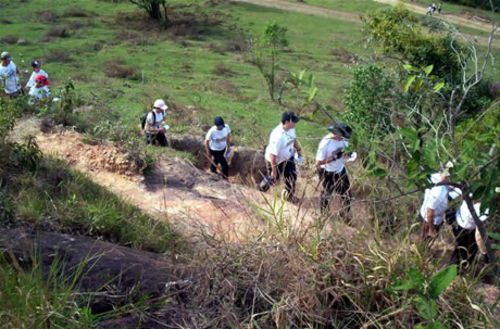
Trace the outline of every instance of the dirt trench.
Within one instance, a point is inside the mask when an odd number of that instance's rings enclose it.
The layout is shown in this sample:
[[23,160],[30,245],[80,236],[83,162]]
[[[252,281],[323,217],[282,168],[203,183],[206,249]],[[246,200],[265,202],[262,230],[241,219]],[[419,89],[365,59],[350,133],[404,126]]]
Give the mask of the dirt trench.
[[[266,230],[267,222],[260,217],[256,208],[269,209],[265,201],[274,199],[272,191],[262,195],[252,183],[260,176],[264,163],[263,156],[257,151],[246,148],[236,148],[231,159],[231,175],[228,182],[219,175],[213,174],[201,167],[209,163],[202,163],[197,167],[187,160],[177,157],[171,158],[163,157],[158,159],[152,171],[146,175],[140,174],[122,150],[108,143],[93,145],[84,142],[84,135],[66,129],[56,133],[33,132],[33,127],[31,133],[36,136],[37,144],[43,153],[63,160],[73,167],[87,174],[92,181],[107,188],[127,201],[160,220],[168,222],[190,237],[209,234],[232,241],[254,237]],[[204,155],[200,151],[201,140],[191,136],[169,137],[172,147],[191,152],[203,160]],[[291,218],[301,217],[300,223],[312,221],[316,214],[307,208],[301,210],[295,205],[286,203],[285,212]],[[276,187],[277,192],[281,187]]]

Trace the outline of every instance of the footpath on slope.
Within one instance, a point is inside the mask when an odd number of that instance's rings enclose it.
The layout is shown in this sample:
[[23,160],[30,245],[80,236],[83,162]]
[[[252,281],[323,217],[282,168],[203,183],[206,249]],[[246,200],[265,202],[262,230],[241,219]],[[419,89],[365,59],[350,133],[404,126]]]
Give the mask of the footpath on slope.
[[[33,135],[42,153],[64,160],[72,167],[87,174],[92,181],[104,187],[157,219],[166,221],[184,233],[194,238],[206,234],[230,241],[235,241],[256,237],[267,229],[269,223],[258,215],[256,207],[269,211],[266,201],[254,187],[241,184],[238,178],[231,178],[232,182],[223,180],[220,176],[201,170],[188,161],[178,157],[159,157],[151,173],[143,176],[124,151],[110,143],[89,144],[84,141],[85,136],[71,130],[62,130],[45,133],[40,130],[37,118],[23,118],[15,127],[14,135],[20,136]],[[304,198],[306,202],[299,207],[289,203],[285,203],[284,214],[290,221],[289,226],[300,227],[305,223],[311,223],[316,216],[316,193],[310,197]],[[272,191],[264,195],[272,204],[273,196]],[[255,168],[241,168],[248,172]],[[248,167],[256,166],[250,163]]]
[[[265,7],[274,8],[289,11],[313,15],[327,18],[331,18],[354,23],[360,23],[360,19],[359,17],[362,13],[349,12],[341,11],[309,5],[304,3],[296,2],[291,2],[283,0],[231,0],[234,2],[247,3]],[[442,14],[436,15],[441,19],[450,23],[480,30],[486,32],[491,32],[491,23],[480,21],[477,17],[477,20],[473,20],[452,14]],[[461,33],[470,40],[476,39],[478,43],[483,46],[488,46],[488,38],[483,36],[479,36]],[[404,3],[408,9],[416,13],[425,15],[426,9],[420,6]],[[393,5],[400,3],[400,0],[373,0],[378,2]],[[496,48],[500,48],[500,42],[497,40],[493,40],[492,47]],[[472,18],[476,18],[474,15]]]

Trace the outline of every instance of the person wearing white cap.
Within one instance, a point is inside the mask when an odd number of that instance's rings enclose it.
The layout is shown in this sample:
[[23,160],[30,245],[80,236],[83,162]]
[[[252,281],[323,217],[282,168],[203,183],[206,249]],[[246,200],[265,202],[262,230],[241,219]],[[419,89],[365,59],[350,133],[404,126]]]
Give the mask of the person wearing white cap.
[[321,195],[320,204],[321,213],[324,214],[328,211],[329,206],[329,202],[334,192],[340,195],[343,203],[343,207],[342,216],[348,216],[350,209],[350,204],[352,196],[349,179],[344,164],[345,149],[348,145],[347,139],[351,138],[352,130],[349,126],[342,122],[338,122],[329,126],[327,129],[330,133],[323,137],[319,144],[316,156],[316,166],[318,169],[318,175],[323,187]]
[[[424,200],[420,210],[420,218],[422,222],[422,226],[421,237],[424,239],[428,237],[437,238],[437,233],[445,218],[446,212],[448,208],[448,195],[449,189],[448,185],[436,185],[425,190]],[[449,175],[446,170],[431,175],[430,180],[432,184],[446,183],[449,182]]]
[[7,52],[5,51],[0,54],[1,63],[0,68],[0,78],[3,85],[5,94],[12,98],[19,96],[22,92],[21,85],[20,87],[18,76],[19,73],[16,66],[12,60],[12,56]]
[[[476,228],[476,224],[468,207],[464,200],[456,214],[456,221],[457,225],[452,229],[455,236],[456,246],[451,258],[451,263],[458,264],[464,261],[470,263],[474,258],[477,253],[478,248],[486,263],[488,263],[488,259],[485,245],[479,232]],[[487,220],[489,211],[487,210],[481,214],[480,209],[481,205],[479,202],[474,204],[474,211],[482,222]]]
[[158,99],[154,102],[152,111],[148,113],[144,129],[146,134],[146,142],[149,144],[154,144],[156,140],[161,146],[166,147],[167,145],[166,130],[170,128],[165,122],[165,112],[168,108],[163,99]]
[[257,186],[260,191],[265,192],[282,176],[284,176],[286,189],[285,190],[285,199],[292,203],[298,203],[299,199],[294,195],[297,176],[294,157],[296,151],[299,158],[301,155],[301,149],[296,139],[295,126],[300,119],[293,111],[286,111],[282,113],[282,119],[280,124],[274,128],[270,135],[269,142],[265,150],[265,157],[268,174]]
[[36,60],[32,60],[31,65],[33,69],[33,71],[27,83],[26,82],[26,87],[30,89],[35,86],[35,80],[40,74],[42,75],[47,79],[49,78],[47,73],[42,69],[41,68],[41,63],[40,61],[35,59]]
[[223,176],[224,180],[228,178],[228,164],[226,158],[229,154],[230,140],[230,136],[231,132],[230,128],[224,121],[222,117],[218,116],[214,118],[214,124],[208,131],[205,138],[205,149],[207,158],[211,160],[211,164],[210,168],[211,172],[216,173],[217,168],[216,166],[220,163]]

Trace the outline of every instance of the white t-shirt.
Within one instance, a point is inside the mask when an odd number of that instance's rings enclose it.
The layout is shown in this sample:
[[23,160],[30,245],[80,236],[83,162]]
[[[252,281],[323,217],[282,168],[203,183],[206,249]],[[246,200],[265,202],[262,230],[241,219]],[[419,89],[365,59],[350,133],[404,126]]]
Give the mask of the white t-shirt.
[[0,64],[0,77],[1,77],[5,92],[8,94],[11,94],[16,92],[19,91],[20,87],[18,78],[16,74],[16,65],[11,61],[8,66],[4,66]]
[[[476,228],[476,225],[472,216],[465,201],[464,200],[460,208],[457,213],[456,219],[459,226],[465,229],[471,230]],[[479,217],[480,212],[480,208],[481,204],[479,203],[475,203],[474,205],[474,209],[476,213],[481,221],[485,221],[487,219],[487,215],[483,214]],[[486,213],[488,212],[487,210]]]
[[30,96],[39,100],[43,98],[46,98],[50,96],[50,89],[47,87],[49,86],[44,86],[37,88],[38,87],[34,87],[30,89],[29,94]]
[[296,137],[296,133],[294,128],[290,129],[287,131],[284,130],[282,124],[280,124],[274,128],[270,135],[269,143],[266,148],[265,155],[265,159],[270,162],[271,161],[270,156],[272,154],[276,156],[276,163],[278,164],[282,162],[290,159],[294,154],[294,142]]
[[424,201],[421,207],[420,214],[425,221],[428,222],[427,217],[427,212],[428,208],[434,209],[434,219],[433,221],[434,225],[438,225],[442,223],[444,219],[444,215],[447,209],[448,205],[448,188],[443,185],[439,186],[435,186],[429,189],[426,189],[425,192]]
[[[155,111],[155,117],[153,117],[153,111],[150,111],[147,116],[147,121],[150,129],[160,129],[164,123],[163,122],[163,121],[165,117],[166,116],[164,111],[163,111],[159,113]],[[153,122],[154,120],[155,124],[153,126]]]
[[217,128],[215,125],[210,128],[207,133],[205,139],[207,141],[209,141],[209,148],[212,150],[217,151],[221,151],[225,149],[226,149],[227,143],[227,137],[231,132],[230,127],[226,124],[225,124],[223,129],[219,130]]
[[26,82],[26,87],[31,88],[35,85],[35,80],[37,76],[41,74],[42,75],[46,77],[48,80],[48,74],[42,69],[38,72],[33,71],[27,83]]
[[[342,151],[348,146],[348,142],[344,140],[338,141],[332,138],[331,133],[323,137],[318,147],[316,157],[316,161],[323,161],[331,157],[335,153]],[[344,164],[343,157],[340,158],[326,164],[319,166],[329,172],[340,173],[344,168]]]

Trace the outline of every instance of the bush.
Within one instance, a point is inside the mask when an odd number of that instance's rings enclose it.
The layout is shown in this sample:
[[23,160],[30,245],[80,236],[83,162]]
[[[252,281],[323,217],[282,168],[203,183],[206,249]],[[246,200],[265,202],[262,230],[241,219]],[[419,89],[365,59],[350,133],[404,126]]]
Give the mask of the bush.
[[57,62],[68,63],[74,60],[71,57],[71,52],[67,50],[51,50],[48,55],[45,57],[44,62],[48,63],[53,62]]
[[19,37],[14,35],[7,35],[0,39],[5,43],[10,44],[15,44],[19,39]]
[[44,11],[40,11],[36,12],[36,16],[40,22],[47,24],[49,24],[54,23],[57,19],[57,15],[54,10],[42,10]]
[[88,17],[96,15],[81,8],[77,7],[70,7],[65,9],[62,16],[67,17]]
[[53,37],[64,38],[69,37],[69,33],[67,29],[67,27],[61,26],[53,26],[46,32],[45,36],[48,37]]
[[106,63],[106,68],[104,72],[108,77],[117,78],[128,78],[134,80],[140,79],[138,72],[138,68],[135,66],[130,66],[122,64],[120,60],[114,60]]

